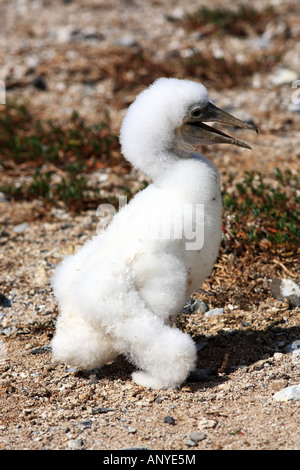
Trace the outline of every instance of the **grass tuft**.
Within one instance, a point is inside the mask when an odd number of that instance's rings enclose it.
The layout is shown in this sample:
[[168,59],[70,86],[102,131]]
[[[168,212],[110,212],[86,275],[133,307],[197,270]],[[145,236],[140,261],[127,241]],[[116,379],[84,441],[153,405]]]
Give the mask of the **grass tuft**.
[[112,129],[109,115],[105,114],[103,120],[95,125],[88,125],[75,111],[71,116],[69,122],[63,127],[50,120],[46,122],[36,121],[25,106],[12,103],[8,103],[0,115],[0,165],[2,169],[2,176],[0,182],[0,191],[16,199],[23,199],[30,200],[38,198],[52,204],[56,202],[63,203],[69,208],[76,210],[85,208],[91,200],[99,196],[97,188],[89,188],[88,183],[88,174],[99,169],[119,165],[127,165],[120,152],[118,137]]
[[272,178],[265,178],[258,172],[245,172],[242,180],[232,185],[232,178],[229,177],[223,188],[222,194],[225,220],[224,235],[227,242],[246,246],[254,245],[256,249],[261,250],[271,249],[273,251],[287,254],[296,253],[299,248],[300,230],[300,177],[290,171],[283,172],[277,168]]

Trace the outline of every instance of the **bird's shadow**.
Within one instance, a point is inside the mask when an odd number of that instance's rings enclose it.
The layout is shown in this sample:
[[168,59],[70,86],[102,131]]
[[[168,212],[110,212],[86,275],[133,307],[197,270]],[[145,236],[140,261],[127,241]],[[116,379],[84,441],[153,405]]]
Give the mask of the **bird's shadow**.
[[[188,385],[193,392],[199,389],[212,388],[221,383],[227,381],[231,374],[238,369],[248,367],[260,360],[272,357],[275,352],[287,353],[286,346],[294,341],[299,340],[300,336],[300,327],[283,328],[278,326],[268,330],[254,330],[248,328],[244,330],[234,330],[230,332],[226,332],[222,331],[215,335],[208,336],[202,335],[194,339],[197,345],[198,353],[197,368],[190,375],[182,386]],[[81,371],[77,373],[82,377],[90,377],[91,373],[95,374],[98,380],[104,379],[108,379],[113,382],[120,381],[126,382],[131,380],[131,375],[135,368],[124,356],[120,355],[115,361],[99,369],[91,371]]]

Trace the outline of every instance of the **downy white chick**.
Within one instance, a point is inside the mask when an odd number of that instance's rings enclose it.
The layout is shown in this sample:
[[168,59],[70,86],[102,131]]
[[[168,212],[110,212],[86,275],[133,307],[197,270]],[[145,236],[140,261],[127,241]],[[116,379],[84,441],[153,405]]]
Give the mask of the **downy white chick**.
[[149,176],[153,182],[119,211],[105,230],[91,239],[74,255],[67,257],[58,268],[53,279],[53,287],[60,309],[52,345],[53,354],[58,360],[81,369],[100,368],[123,353],[138,369],[132,376],[135,383],[152,388],[173,388],[183,383],[196,364],[196,347],[190,336],[172,326],[176,316],[180,313],[188,298],[205,280],[211,272],[218,253],[222,230],[221,217],[222,209],[219,176],[216,167],[196,150],[202,144],[226,143],[251,148],[202,122],[216,121],[255,130],[254,126],[244,123],[214,106],[209,100],[206,88],[201,84],[186,80],[161,78],[137,96],[123,120],[120,137],[123,154],[131,163]]

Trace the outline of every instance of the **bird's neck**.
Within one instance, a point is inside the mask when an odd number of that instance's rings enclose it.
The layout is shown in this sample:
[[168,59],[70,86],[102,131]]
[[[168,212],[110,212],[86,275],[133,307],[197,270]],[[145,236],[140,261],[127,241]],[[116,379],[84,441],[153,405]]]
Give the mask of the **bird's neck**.
[[179,196],[181,199],[191,203],[204,203],[210,200],[212,194],[220,194],[220,180],[218,170],[211,161],[201,154],[195,153],[192,158],[187,159],[183,158],[177,159],[170,159],[168,168],[164,168],[153,182],[159,187],[169,192]]

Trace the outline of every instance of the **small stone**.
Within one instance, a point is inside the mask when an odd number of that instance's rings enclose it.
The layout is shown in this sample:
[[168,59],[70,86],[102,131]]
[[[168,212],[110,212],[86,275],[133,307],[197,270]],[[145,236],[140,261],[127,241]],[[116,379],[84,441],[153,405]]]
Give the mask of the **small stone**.
[[197,442],[192,440],[193,439],[190,439],[186,441],[185,444],[186,445],[189,447],[193,447],[197,446]]
[[47,283],[48,279],[48,277],[45,268],[42,266],[40,266],[36,271],[34,275],[35,281],[40,285],[44,285]]
[[183,20],[185,16],[185,10],[179,7],[177,7],[173,9],[168,16],[169,19],[172,20]]
[[293,295],[298,296],[300,296],[300,287],[293,281],[289,279],[282,279],[281,285],[280,289],[282,294],[285,298],[287,298]]
[[155,399],[156,402],[160,404],[161,403],[163,402],[165,398],[160,396],[156,396],[158,397]]
[[289,69],[285,68],[281,68],[276,71],[276,72],[271,78],[274,85],[278,85],[278,86],[286,84],[290,84],[295,80],[299,77],[298,76],[297,73]]
[[83,429],[91,428],[92,426],[92,420],[86,420],[79,423],[79,424],[82,428]]
[[26,230],[28,229],[29,225],[28,223],[23,223],[19,224],[13,227],[13,232],[18,234],[22,233]]
[[262,359],[254,363],[249,366],[249,371],[258,370],[262,370],[265,366],[265,365],[269,363],[270,359]]
[[32,85],[36,88],[41,91],[46,91],[48,87],[43,77],[39,76],[40,77],[36,77],[32,82]]
[[116,45],[123,47],[134,47],[138,46],[138,44],[134,37],[130,36],[131,35],[127,35],[122,37],[121,37],[116,41]]
[[96,374],[92,374],[89,376],[90,382],[91,384],[95,384],[98,383],[98,378]]
[[44,346],[33,348],[30,350],[30,353],[35,355],[38,354],[43,354],[51,352],[51,346],[47,345]]
[[104,35],[98,32],[95,28],[91,26],[86,26],[88,27],[82,28],[80,29],[76,28],[71,31],[71,39],[90,40],[103,40],[105,39]]
[[213,309],[205,313],[205,317],[212,317],[222,315],[224,314],[224,308],[217,308]]
[[199,432],[195,431],[197,432],[191,432],[190,437],[191,440],[195,442],[198,442],[203,440],[207,437],[206,436],[203,432]]
[[206,303],[204,301],[198,300],[197,300],[194,307],[194,311],[195,313],[199,313],[203,314],[207,312],[208,311],[208,307]]
[[191,298],[190,298],[187,303],[184,307],[182,311],[183,314],[186,314],[199,313],[203,314],[208,311],[208,307],[205,302],[202,301],[197,299]]
[[300,287],[293,281],[288,279],[284,279],[274,278],[270,286],[271,293],[276,299],[281,300],[285,299],[291,304],[295,306],[300,305]]
[[127,432],[130,434],[134,434],[138,431],[136,429],[131,427],[127,427]]
[[274,400],[282,402],[293,401],[295,401],[300,400],[300,385],[295,385],[287,387],[279,391],[273,396]]
[[98,408],[94,408],[92,411],[93,416],[94,415],[100,413],[98,414],[102,414],[110,412],[115,411],[115,410],[111,408],[99,407]]
[[80,438],[78,439],[73,439],[69,440],[67,444],[69,449],[74,450],[81,450],[83,447],[84,443],[82,439]]
[[0,307],[7,308],[12,306],[12,304],[11,300],[7,298],[4,294],[0,293]]
[[217,424],[217,421],[211,419],[203,418],[199,420],[198,424],[198,428],[202,429],[215,428]]
[[251,44],[254,49],[258,49],[259,50],[269,48],[272,43],[269,37],[263,35],[263,36],[258,37],[251,40]]
[[273,358],[275,361],[279,361],[282,360],[283,356],[284,356],[283,353],[277,352],[275,354],[274,352]]
[[71,373],[69,374],[73,373],[77,373],[78,371],[78,369],[74,367],[70,367],[66,369],[66,373]]
[[17,328],[13,326],[11,327],[4,328],[1,332],[3,333],[1,334],[4,334],[5,336],[9,336],[14,332],[15,332]]
[[164,419],[164,423],[171,424],[169,425],[174,425],[175,423],[175,421],[173,417],[171,416],[166,416]]

